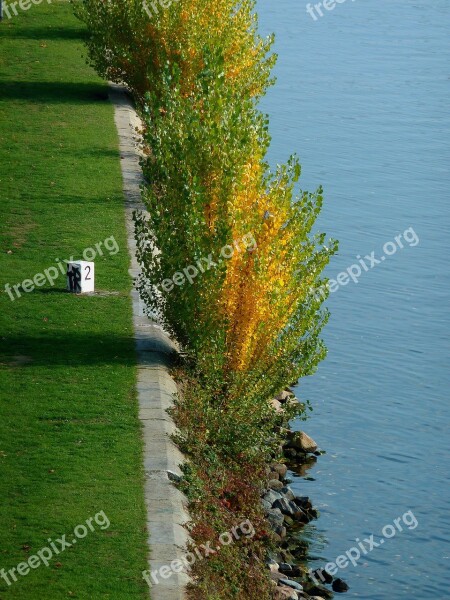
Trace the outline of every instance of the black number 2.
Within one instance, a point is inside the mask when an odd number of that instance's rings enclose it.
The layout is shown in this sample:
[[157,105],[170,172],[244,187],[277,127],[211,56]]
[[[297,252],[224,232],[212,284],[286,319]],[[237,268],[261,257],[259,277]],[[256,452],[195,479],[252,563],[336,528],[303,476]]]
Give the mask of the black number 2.
[[86,281],[91,280],[90,276],[88,275],[90,275],[91,267],[87,266],[86,265],[85,269],[87,272],[87,274],[85,278]]

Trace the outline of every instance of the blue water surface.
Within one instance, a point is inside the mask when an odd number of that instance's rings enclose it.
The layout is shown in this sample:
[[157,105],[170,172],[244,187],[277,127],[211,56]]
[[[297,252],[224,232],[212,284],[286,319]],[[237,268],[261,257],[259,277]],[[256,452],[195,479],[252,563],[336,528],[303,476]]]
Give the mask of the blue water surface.
[[311,400],[315,410],[309,422],[295,425],[306,430],[327,452],[304,477],[294,479],[294,489],[311,496],[321,511],[321,518],[307,529],[314,566],[325,565],[371,534],[380,540],[382,528],[411,510],[419,525],[413,529],[406,527],[353,565],[338,572],[351,586],[347,596],[369,600],[414,599],[450,599],[449,498],[448,474],[450,469],[448,446],[450,424],[448,359],[449,355],[448,216],[450,150],[448,144],[450,129],[450,3],[446,0],[346,0],[314,20],[307,12],[304,0],[258,0],[261,32],[276,32],[277,84],[264,99],[263,109],[270,114],[273,142],[269,157],[271,164],[284,161],[292,151],[299,154],[302,165],[302,188],[312,190],[322,183],[325,190],[325,204],[318,227],[340,240],[340,251],[326,272],[332,279],[360,260],[374,251],[379,263],[363,272],[357,281],[337,286],[327,302],[333,316],[324,334],[330,353],[315,375],[302,381],[296,393]]

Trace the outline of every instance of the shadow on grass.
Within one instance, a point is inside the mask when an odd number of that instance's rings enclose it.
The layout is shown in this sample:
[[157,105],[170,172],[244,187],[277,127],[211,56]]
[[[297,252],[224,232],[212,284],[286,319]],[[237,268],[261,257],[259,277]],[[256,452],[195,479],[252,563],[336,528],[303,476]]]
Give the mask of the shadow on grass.
[[105,84],[65,82],[34,82],[30,81],[18,82],[1,82],[0,91],[0,100],[22,100],[33,103],[57,103],[88,104],[108,101],[108,88]]
[[39,367],[49,368],[56,367],[110,366],[117,365],[131,367],[136,365],[137,353],[139,353],[141,364],[152,366],[159,364],[176,364],[177,356],[171,343],[165,338],[160,338],[149,340],[140,339],[136,341],[133,334],[127,335],[108,333],[104,331],[94,332],[74,331],[70,329],[66,331],[44,331],[40,334],[22,335],[9,335],[2,337],[2,347],[0,357],[0,364],[11,368],[24,369]]
[[60,149],[58,154],[62,155],[67,154],[65,155],[72,157],[70,158],[76,157],[88,160],[92,159],[93,161],[97,158],[109,158],[118,159],[120,155],[119,151],[115,149],[97,148],[91,148],[81,151],[77,152],[72,150]]
[[[9,22],[6,14],[3,21],[0,21],[0,38],[6,38],[38,40],[46,41],[57,40],[79,40],[84,41],[88,36],[87,30],[83,27],[41,27],[29,28],[21,26],[15,27],[5,27]],[[10,8],[10,13],[13,14],[13,12]],[[11,25],[15,24],[11,20]]]
[[[2,357],[0,361],[15,368],[26,369],[36,367],[64,366],[68,367],[112,365],[121,365],[132,366],[136,364],[134,337],[130,337],[102,334],[67,331],[67,333],[61,332],[44,332],[40,335],[6,336],[2,341]],[[15,357],[26,356],[28,359],[26,364],[20,365],[14,365]]]

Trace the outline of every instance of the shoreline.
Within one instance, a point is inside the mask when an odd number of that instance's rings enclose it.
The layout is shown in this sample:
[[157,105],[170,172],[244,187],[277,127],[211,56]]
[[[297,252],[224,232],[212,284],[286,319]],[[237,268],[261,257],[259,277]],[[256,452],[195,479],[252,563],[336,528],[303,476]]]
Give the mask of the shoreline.
[[[273,462],[268,466],[267,479],[267,486],[262,497],[262,504],[276,542],[276,549],[270,552],[267,564],[274,589],[273,597],[277,600],[287,599],[294,600],[304,599],[327,600],[335,597],[333,592],[342,593],[348,591],[349,587],[341,578],[335,578],[321,568],[315,571],[307,567],[308,557],[308,543],[300,539],[303,527],[320,516],[319,512],[314,506],[310,497],[296,495],[289,486],[291,480],[288,476],[290,470],[294,472],[310,465],[314,456],[314,461],[323,454],[316,442],[304,432],[291,430],[287,419],[281,432],[284,442],[281,451],[283,462]],[[286,406],[298,402],[292,390],[287,388],[272,401],[273,408],[282,415]]]

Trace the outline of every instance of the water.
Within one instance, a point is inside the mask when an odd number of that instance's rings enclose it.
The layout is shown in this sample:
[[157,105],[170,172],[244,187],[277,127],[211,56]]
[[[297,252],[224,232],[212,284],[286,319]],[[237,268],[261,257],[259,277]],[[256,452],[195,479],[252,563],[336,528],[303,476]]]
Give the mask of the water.
[[[419,524],[415,529],[406,527],[358,562],[338,572],[351,586],[347,597],[381,600],[394,598],[442,600],[450,597],[447,573],[450,565],[448,495],[449,384],[448,367],[448,248],[449,144],[449,44],[450,6],[447,0],[348,0],[315,21],[306,13],[304,0],[259,0],[261,31],[277,33],[278,82],[264,101],[263,108],[270,114],[273,139],[270,162],[283,162],[292,151],[299,153],[303,169],[302,187],[310,190],[323,183],[326,200],[319,227],[341,240],[340,251],[327,272],[331,278],[373,251],[380,260],[385,242],[393,241],[398,250],[360,276],[359,282],[340,286],[327,301],[333,316],[324,334],[330,353],[316,375],[303,381],[297,392],[316,408],[308,424],[300,424],[327,452],[307,474],[292,483],[296,490],[312,496],[321,511],[321,518],[307,530],[315,566],[322,566],[373,533],[378,541],[382,528],[411,509]],[[411,227],[421,241],[398,247],[395,237]],[[415,242],[411,230],[405,237]]]

